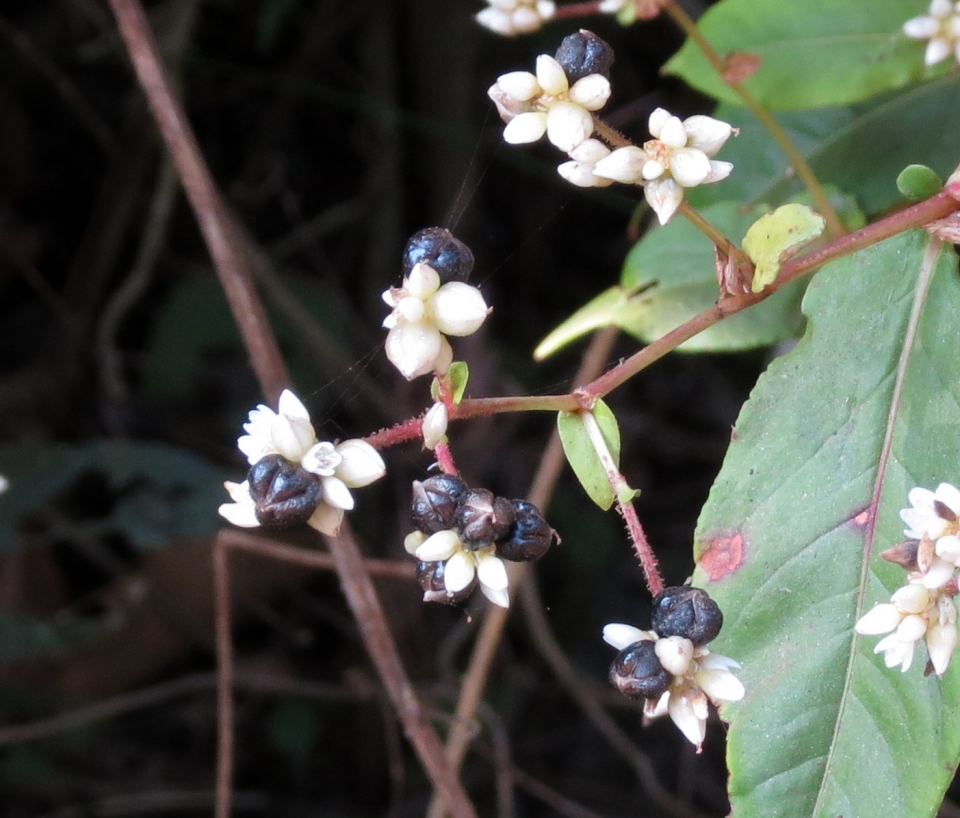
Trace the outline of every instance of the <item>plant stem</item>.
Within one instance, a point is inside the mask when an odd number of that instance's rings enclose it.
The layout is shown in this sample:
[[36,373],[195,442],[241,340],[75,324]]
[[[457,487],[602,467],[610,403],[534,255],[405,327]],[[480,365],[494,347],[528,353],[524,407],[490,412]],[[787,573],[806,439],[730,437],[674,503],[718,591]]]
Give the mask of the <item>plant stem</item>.
[[786,154],[792,166],[805,185],[820,212],[825,218],[829,234],[835,238],[842,236],[846,230],[813,171],[787,133],[771,114],[741,82],[727,78],[725,61],[704,37],[693,20],[675,0],[662,0],[662,7],[700,49],[722,79],[739,97],[744,106],[750,110],[764,126]]
[[632,502],[635,493],[619,470],[593,412],[583,410],[580,414],[585,429],[603,467],[614,494],[618,509],[626,524],[630,538],[644,574],[647,585],[652,597],[663,591],[664,585],[655,554],[646,537]]
[[677,211],[689,221],[703,233],[718,247],[722,250],[729,253],[731,247],[735,246],[731,240],[724,235],[721,231],[702,216],[702,215],[685,201],[683,201]]

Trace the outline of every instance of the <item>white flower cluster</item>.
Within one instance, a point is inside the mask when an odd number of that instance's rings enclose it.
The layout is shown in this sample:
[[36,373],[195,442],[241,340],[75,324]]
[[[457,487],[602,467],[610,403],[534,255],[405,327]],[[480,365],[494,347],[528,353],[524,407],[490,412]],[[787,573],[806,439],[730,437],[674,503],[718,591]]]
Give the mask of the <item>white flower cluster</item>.
[[487,0],[488,6],[478,13],[475,18],[480,25],[497,34],[510,37],[538,31],[546,21],[552,19],[556,11],[556,4],[551,0]]
[[609,80],[601,74],[590,74],[579,79],[571,87],[564,69],[554,57],[542,53],[537,59],[535,74],[524,71],[511,72],[500,76],[488,92],[506,126],[503,133],[504,140],[512,145],[536,142],[545,134],[550,142],[564,152],[571,152],[592,135],[594,128],[593,112],[602,108],[608,100],[611,90]]
[[404,540],[405,550],[422,562],[444,562],[444,585],[447,591],[454,594],[466,589],[476,578],[484,595],[494,603],[504,608],[509,607],[508,576],[504,562],[495,553],[495,543],[476,550],[466,549],[457,532],[453,530],[443,530],[428,536],[420,531],[411,532]]
[[[308,413],[302,402],[289,390],[284,390],[279,399],[277,412],[262,404],[249,413],[248,420],[243,427],[246,433],[238,438],[237,445],[252,466],[268,455],[279,455],[309,473],[320,477],[321,500],[307,522],[312,528],[329,535],[335,535],[339,529],[345,511],[353,509],[354,500],[349,489],[368,485],[385,475],[385,465],[379,453],[367,442],[357,439],[347,440],[335,445],[326,441],[318,441]],[[249,481],[238,483],[227,481],[224,485],[233,502],[219,506],[219,513],[230,522],[241,527],[256,527],[261,524],[256,515],[256,505],[250,491]]]
[[592,169],[593,176],[628,184],[643,184],[645,199],[657,214],[660,224],[666,224],[674,214],[684,198],[684,189],[723,180],[733,169],[732,163],[712,159],[734,131],[731,125],[708,116],[696,115],[682,121],[661,107],[651,113],[648,123],[649,130],[654,139],[647,141],[642,147],[630,146],[619,148],[595,160]]
[[646,631],[623,623],[611,623],[603,627],[603,639],[620,652],[639,641],[654,641],[657,658],[664,669],[674,677],[669,689],[657,701],[647,700],[644,714],[651,718],[667,713],[688,740],[700,749],[705,736],[709,700],[718,705],[723,702],[741,700],[745,694],[744,685],[730,670],[741,666],[735,660],[712,652],[705,646],[694,646],[690,640],[680,636],[660,637],[653,631]]
[[953,55],[955,60],[960,64],[960,2],[955,3],[950,0],[931,0],[927,15],[913,18],[904,23],[903,32],[910,38],[929,41],[925,52],[924,61],[927,66],[931,66],[944,60]]
[[906,584],[893,593],[890,602],[877,605],[856,623],[855,630],[862,635],[889,634],[876,645],[874,653],[883,653],[886,667],[900,666],[904,673],[911,666],[915,649],[921,638],[926,641],[930,661],[937,675],[943,677],[958,642],[958,611],[954,598],[957,593],[957,571],[960,561],[960,489],[943,482],[934,492],[920,487],[912,489],[908,496],[912,507],[901,510],[900,515],[906,525],[905,534],[911,539],[893,551],[910,554],[906,561],[894,560],[910,567]]
[[386,341],[386,356],[408,380],[432,372],[445,373],[453,359],[453,352],[444,335],[463,337],[478,331],[490,311],[478,289],[462,281],[451,281],[442,285],[438,273],[425,263],[417,263],[399,288],[391,288],[383,293],[383,299],[393,310],[382,323],[389,331]]

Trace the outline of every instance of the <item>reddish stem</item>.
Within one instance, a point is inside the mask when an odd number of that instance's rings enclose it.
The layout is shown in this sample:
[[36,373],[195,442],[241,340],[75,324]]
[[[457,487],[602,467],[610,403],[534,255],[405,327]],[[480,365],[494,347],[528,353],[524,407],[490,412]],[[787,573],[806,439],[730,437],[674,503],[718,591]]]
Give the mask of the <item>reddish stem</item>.
[[434,452],[442,472],[447,475],[458,476],[459,473],[454,461],[452,453],[449,447],[446,443],[440,442],[435,447]]

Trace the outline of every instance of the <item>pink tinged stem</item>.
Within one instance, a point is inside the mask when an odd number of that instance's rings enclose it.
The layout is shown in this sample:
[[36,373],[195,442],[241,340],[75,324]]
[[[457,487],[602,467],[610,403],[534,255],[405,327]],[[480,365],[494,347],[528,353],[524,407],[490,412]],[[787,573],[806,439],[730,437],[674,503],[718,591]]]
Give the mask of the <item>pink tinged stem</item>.
[[442,472],[449,475],[458,476],[459,473],[454,461],[452,453],[448,445],[441,442],[436,445],[434,451]]
[[636,493],[629,485],[619,470],[592,412],[582,411],[581,416],[585,429],[603,467],[615,495],[618,510],[624,520],[631,540],[644,574],[650,593],[655,596],[663,590],[664,584],[655,554],[646,537],[632,502]]

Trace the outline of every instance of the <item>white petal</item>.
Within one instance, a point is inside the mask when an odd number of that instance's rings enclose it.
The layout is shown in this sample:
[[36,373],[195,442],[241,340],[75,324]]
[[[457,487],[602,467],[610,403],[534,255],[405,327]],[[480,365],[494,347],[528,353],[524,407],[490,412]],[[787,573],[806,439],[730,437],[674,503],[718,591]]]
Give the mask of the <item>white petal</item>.
[[251,466],[268,454],[276,453],[271,451],[272,446],[268,438],[264,438],[250,434],[240,436],[237,441],[238,448],[244,455]]
[[310,447],[303,455],[301,459],[301,467],[306,471],[319,476],[333,476],[337,467],[342,461],[342,456],[336,449],[333,443],[326,441],[321,441]]
[[710,160],[710,171],[707,176],[703,181],[704,185],[721,181],[729,176],[734,167],[732,163],[724,161]]
[[497,34],[504,36],[512,36],[516,33],[513,28],[510,15],[492,7],[487,7],[476,14],[475,19],[480,25]]
[[939,538],[936,542],[935,549],[937,556],[949,563],[956,565],[960,560],[960,537],[953,535],[948,535]]
[[684,128],[687,134],[687,145],[701,150],[710,157],[714,156],[725,143],[734,130],[731,125],[715,118],[702,115],[696,115],[688,118],[683,121]]
[[958,643],[958,630],[956,624],[942,625],[933,625],[926,638],[929,657],[937,675],[942,677],[948,666],[953,653]]
[[670,116],[663,124],[661,129],[659,138],[661,142],[674,149],[684,147],[687,142],[687,134],[680,119],[675,116]]
[[662,178],[647,183],[644,189],[645,198],[657,215],[660,224],[664,225],[672,218],[683,199],[683,188],[671,178]]
[[663,668],[675,676],[684,676],[689,670],[693,656],[693,645],[691,641],[678,635],[659,639],[655,645],[655,652]]
[[583,163],[592,165],[611,154],[611,150],[602,142],[596,139],[586,139],[569,153],[571,159],[579,163]]
[[548,140],[562,151],[567,152],[571,151],[592,134],[594,127],[592,115],[585,108],[570,102],[560,102],[550,107],[546,115],[546,131]]
[[279,414],[271,428],[271,439],[275,451],[292,462],[299,462],[304,454],[317,442],[315,432],[309,420],[299,417]]
[[221,504],[218,509],[219,514],[229,522],[239,527],[247,528],[260,527],[260,522],[256,519],[255,506],[251,503],[231,503]]
[[924,617],[914,614],[906,615],[897,628],[896,633],[898,639],[903,642],[915,642],[924,636],[928,627],[928,622]]
[[522,101],[528,101],[541,94],[540,86],[535,75],[526,71],[515,71],[500,76],[497,80],[497,85],[512,98]]
[[506,590],[508,586],[508,577],[505,565],[501,559],[491,554],[485,554],[477,556],[477,574],[481,585],[496,591]]
[[634,146],[627,146],[613,151],[607,156],[597,161],[594,167],[594,174],[622,183],[632,184],[640,181],[644,165],[648,162],[649,158],[643,150]]
[[448,560],[453,554],[462,550],[462,544],[456,532],[452,530],[444,530],[433,534],[424,541],[421,546],[416,549],[416,558],[426,562]]
[[535,7],[538,14],[543,21],[547,21],[553,18],[556,12],[556,4],[551,0],[538,0]]
[[231,499],[234,503],[254,505],[253,499],[250,493],[249,482],[245,481],[238,483],[227,481],[223,484]]
[[619,651],[637,642],[650,640],[647,632],[641,630],[633,626],[620,623],[611,623],[604,626],[602,634],[604,641]]
[[936,500],[946,506],[956,515],[960,516],[960,490],[948,483],[941,483],[936,490],[934,494]]
[[650,115],[648,121],[648,129],[651,135],[655,138],[659,138],[664,125],[672,116],[666,109],[660,108],[656,108]]
[[357,488],[368,485],[381,478],[386,472],[384,461],[378,451],[366,441],[358,439],[351,439],[339,443],[336,448],[342,459],[335,472],[336,476],[345,483],[348,487]]
[[540,86],[546,94],[556,96],[567,91],[569,87],[568,79],[563,68],[557,60],[551,56],[545,54],[538,56],[536,63],[536,76]]
[[660,178],[666,171],[666,166],[659,160],[649,160],[643,164],[641,172],[642,178],[647,181],[651,181]]
[[739,662],[729,657],[715,653],[707,651],[707,654],[698,660],[698,664],[702,670],[708,670],[737,669],[742,666]]
[[423,300],[427,299],[439,289],[441,281],[438,273],[426,263],[421,262],[414,265],[405,281],[405,289],[410,296]]
[[[401,319],[408,322],[414,322],[419,321],[423,318],[424,312],[424,302],[419,298],[410,296],[400,300],[395,312],[391,316],[397,316]],[[388,326],[385,322],[384,326]]]
[[939,21],[932,17],[928,16],[921,16],[909,20],[903,24],[902,30],[908,37],[916,39],[932,39],[939,31]]
[[510,144],[523,144],[535,142],[543,136],[547,128],[547,119],[546,114],[539,112],[527,112],[518,115],[508,122],[503,132],[503,139]]
[[441,335],[441,348],[433,368],[438,375],[446,374],[453,360],[453,351],[451,346],[445,337]]
[[855,626],[855,631],[862,635],[877,635],[891,632],[899,625],[902,615],[896,606],[891,603],[883,603],[876,606],[858,621]]
[[933,17],[942,19],[950,15],[953,10],[953,7],[950,0],[932,0],[927,12]]
[[542,20],[536,10],[530,7],[522,6],[511,13],[511,22],[514,29],[517,33],[522,34],[532,33],[539,30],[542,25]]
[[278,413],[286,416],[290,418],[298,418],[310,422],[310,417],[308,412],[303,404],[292,391],[288,389],[284,389],[281,393],[278,403]]
[[918,614],[923,612],[927,607],[930,601],[930,591],[919,584],[912,583],[897,589],[891,597],[891,603],[901,612],[905,614]]
[[705,736],[706,722],[706,717],[701,706],[695,694],[678,695],[671,693],[668,703],[668,711],[671,718],[687,739],[699,749]]
[[323,491],[323,500],[333,507],[349,511],[354,508],[354,500],[347,485],[342,480],[337,477],[322,477],[321,480]]
[[388,358],[408,380],[432,371],[437,357],[441,350],[441,337],[438,329],[431,324],[424,322],[402,323],[390,330],[385,343],[385,350]]
[[678,148],[671,152],[669,163],[670,170],[673,177],[679,184],[685,187],[693,187],[702,183],[710,173],[710,160],[704,152],[695,148]]
[[432,450],[445,439],[448,425],[448,413],[445,404],[437,402],[428,411],[424,417],[421,430],[424,441],[424,447]]
[[611,88],[609,80],[601,74],[591,74],[580,79],[570,89],[568,97],[571,101],[591,111],[597,111],[605,105],[611,95]]
[[344,513],[343,509],[334,507],[325,502],[321,502],[307,521],[307,524],[316,530],[324,534],[331,536],[336,536],[342,523]]
[[925,51],[924,60],[925,65],[930,66],[937,64],[950,56],[952,50],[950,42],[946,39],[941,37],[936,37],[929,42]]
[[438,328],[444,334],[459,337],[467,336],[477,331],[483,323],[489,311],[479,289],[464,282],[455,281],[444,284],[428,301],[428,312]]
[[507,590],[508,589],[496,590],[481,584],[481,591],[491,602],[503,608],[509,608],[509,594]]
[[884,663],[889,669],[900,664],[902,672],[907,672],[912,663],[916,642],[901,642],[897,640],[895,634],[891,634],[879,643],[874,649],[874,653],[884,652]]
[[695,676],[696,684],[712,699],[716,702],[723,701],[739,701],[745,696],[745,689],[741,680],[727,670],[715,669],[709,669],[698,672]]
[[559,175],[567,181],[576,186],[584,188],[609,186],[613,184],[613,180],[595,175],[594,170],[591,164],[573,161],[569,161],[558,166],[557,170]]
[[954,577],[954,565],[943,560],[936,556],[922,578],[922,584],[927,588],[932,589],[941,588]]
[[471,555],[461,550],[453,554],[446,562],[444,568],[444,582],[446,589],[452,593],[460,591],[469,586],[473,580],[475,573],[474,561]]
[[427,535],[420,531],[416,530],[408,534],[404,539],[404,548],[408,554],[414,555],[419,547],[424,543],[427,538]]

